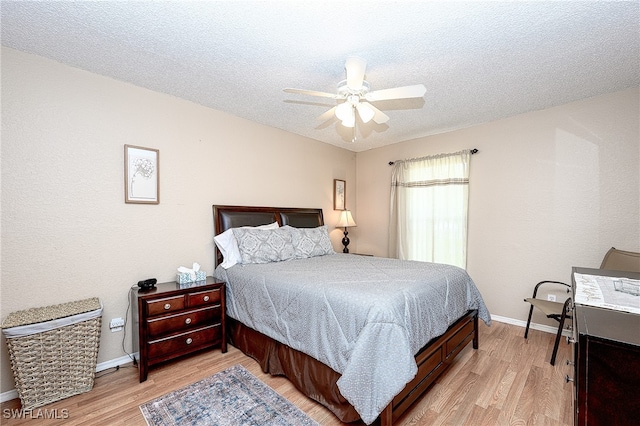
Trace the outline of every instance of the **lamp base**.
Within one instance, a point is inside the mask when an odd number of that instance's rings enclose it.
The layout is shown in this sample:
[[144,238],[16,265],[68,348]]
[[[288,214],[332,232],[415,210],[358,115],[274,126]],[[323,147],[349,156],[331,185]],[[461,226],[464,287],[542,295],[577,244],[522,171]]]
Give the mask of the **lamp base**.
[[349,246],[350,241],[348,237],[348,232],[346,227],[344,231],[344,236],[342,240],[342,243],[344,247],[343,252],[344,253],[349,253],[348,244]]

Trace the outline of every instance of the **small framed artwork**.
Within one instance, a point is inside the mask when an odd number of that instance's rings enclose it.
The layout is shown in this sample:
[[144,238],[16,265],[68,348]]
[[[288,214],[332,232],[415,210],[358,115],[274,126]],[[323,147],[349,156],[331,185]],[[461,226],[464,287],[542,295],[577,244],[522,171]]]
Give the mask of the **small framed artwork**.
[[125,203],[154,204],[159,204],[159,150],[130,145],[124,145],[124,157],[125,165],[124,169],[125,177]]
[[346,208],[345,204],[346,196],[346,183],[344,180],[334,179],[334,210],[345,210]]

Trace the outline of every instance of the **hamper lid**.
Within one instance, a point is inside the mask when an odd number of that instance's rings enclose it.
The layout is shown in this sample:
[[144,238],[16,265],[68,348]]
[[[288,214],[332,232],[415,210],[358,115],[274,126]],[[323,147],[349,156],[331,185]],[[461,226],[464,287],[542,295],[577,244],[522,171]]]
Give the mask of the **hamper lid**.
[[101,310],[102,306],[98,298],[91,298],[83,300],[54,305],[45,307],[35,308],[19,311],[9,314],[2,324],[2,329],[28,325],[45,322],[76,315],[92,311]]

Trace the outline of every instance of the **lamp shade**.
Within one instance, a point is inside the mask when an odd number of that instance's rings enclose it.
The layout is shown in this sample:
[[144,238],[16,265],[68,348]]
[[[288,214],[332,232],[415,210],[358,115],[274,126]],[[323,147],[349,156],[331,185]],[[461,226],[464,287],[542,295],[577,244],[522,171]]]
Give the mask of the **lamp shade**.
[[369,103],[357,103],[356,108],[361,119],[362,119],[363,123],[367,123],[374,117],[375,113],[371,108]]
[[355,123],[355,113],[354,106],[349,102],[344,102],[336,107],[335,114],[338,119],[342,121],[342,125],[346,127],[354,127]]
[[349,118],[353,115],[353,106],[350,102],[344,102],[340,104],[335,108],[335,114],[338,119],[342,121],[343,121]]
[[351,128],[353,128],[355,125],[355,114],[352,113],[351,116],[344,120],[343,120],[341,124],[346,127]]
[[340,219],[336,225],[336,227],[353,227],[357,226],[354,220],[350,211],[351,210],[343,210],[340,215]]

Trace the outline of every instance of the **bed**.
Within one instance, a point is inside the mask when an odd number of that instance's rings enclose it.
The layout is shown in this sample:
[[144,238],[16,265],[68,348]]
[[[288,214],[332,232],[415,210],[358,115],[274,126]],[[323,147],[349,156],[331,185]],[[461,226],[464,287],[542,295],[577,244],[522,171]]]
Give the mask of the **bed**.
[[[236,265],[224,263],[237,254],[216,248],[216,277],[227,282],[227,318],[229,343],[258,361],[264,372],[287,377],[299,390],[328,408],[344,423],[361,420],[368,425],[378,418],[383,426],[390,425],[420,397],[469,342],[478,349],[478,318],[490,324],[490,316],[475,285],[464,270],[452,266],[338,253],[327,247],[328,234],[321,209],[232,206],[213,205],[216,242],[233,234],[242,256]],[[266,251],[254,251],[257,240],[267,235],[274,240]]]

